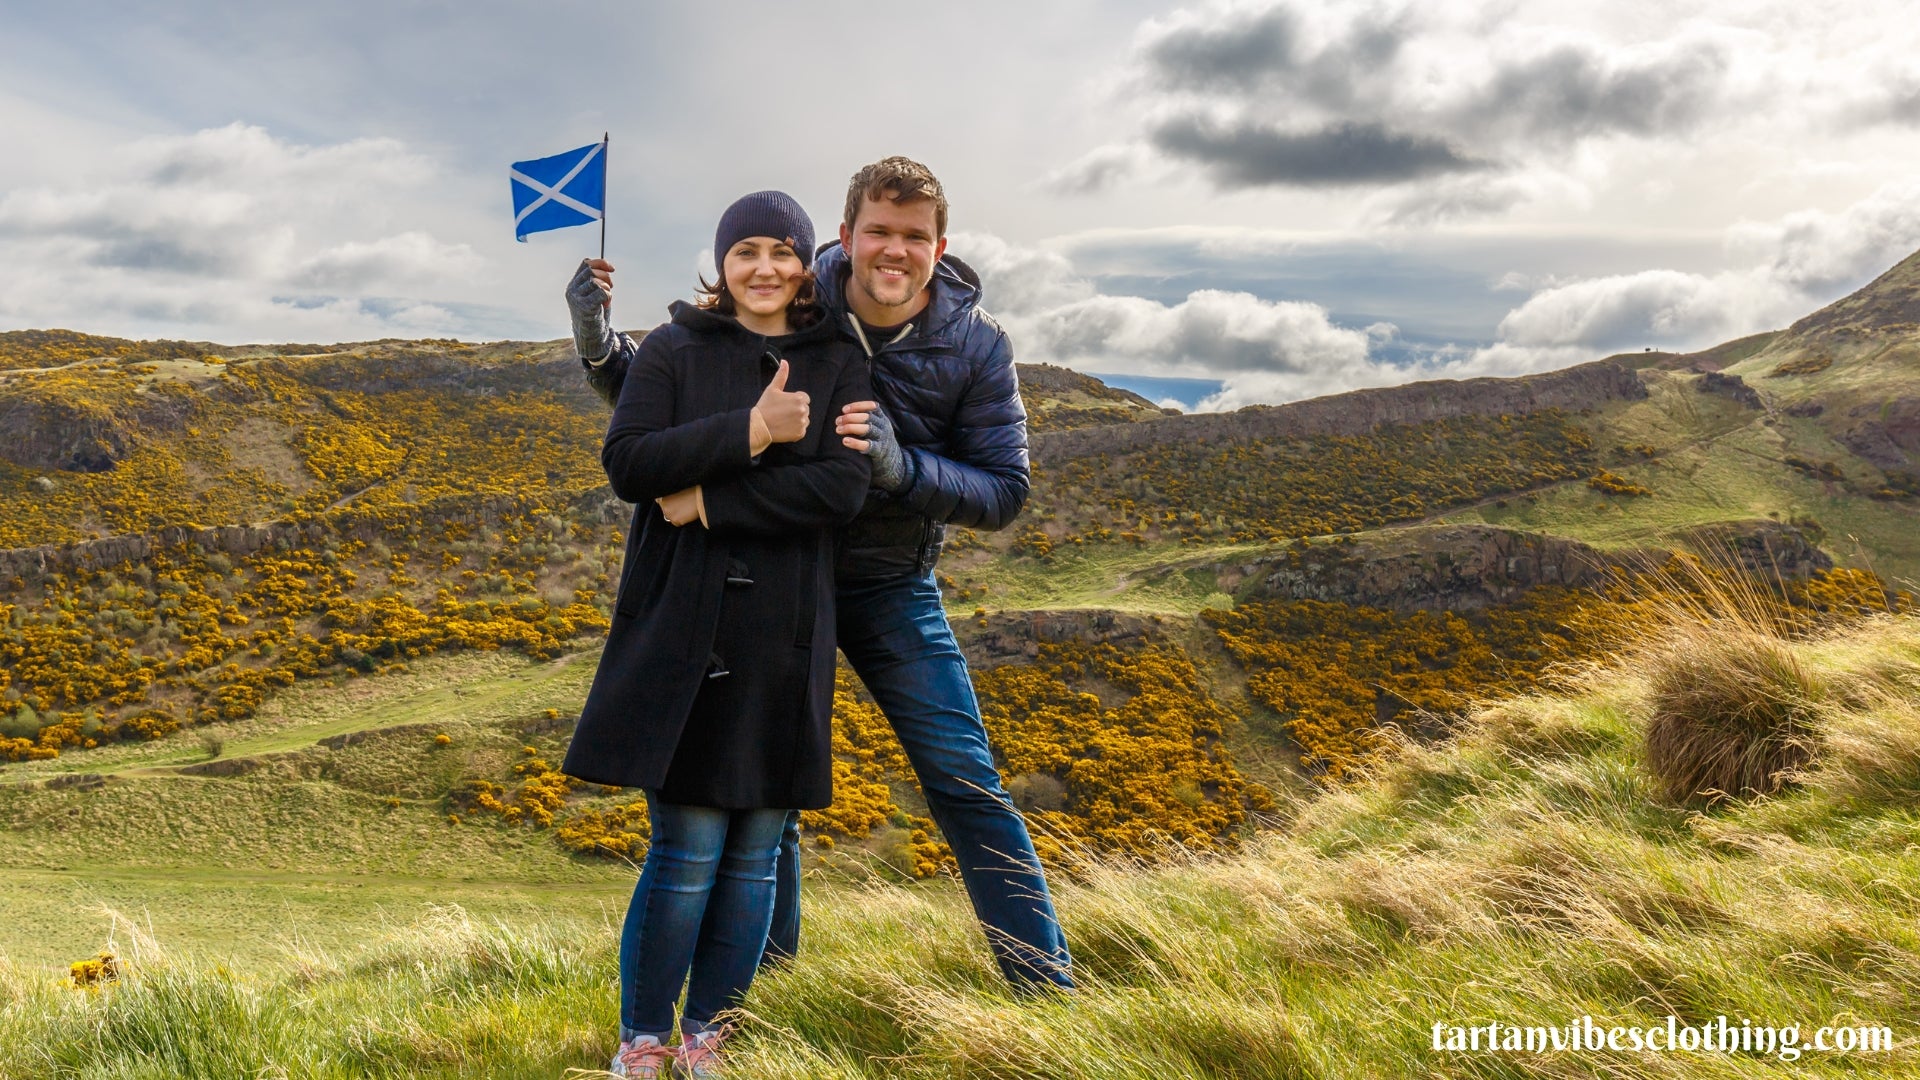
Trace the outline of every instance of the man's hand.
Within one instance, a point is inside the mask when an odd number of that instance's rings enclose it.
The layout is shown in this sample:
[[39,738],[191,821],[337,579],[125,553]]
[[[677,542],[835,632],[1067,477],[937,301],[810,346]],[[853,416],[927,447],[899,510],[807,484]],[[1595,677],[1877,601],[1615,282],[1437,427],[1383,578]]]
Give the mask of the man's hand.
[[763,392],[754,410],[760,417],[773,443],[788,443],[800,441],[805,436],[810,417],[810,396],[803,391],[789,392],[785,390],[790,371],[789,361],[781,358],[775,375]]
[[848,403],[836,420],[836,432],[842,436],[843,444],[871,458],[872,483],[883,490],[896,493],[910,486],[912,479],[912,463],[899,444],[890,419],[876,401]]
[[699,484],[655,500],[668,524],[681,527],[697,522],[703,522],[701,491]]
[[613,265],[602,259],[584,259],[567,287],[566,294],[571,314],[573,334],[578,354],[588,361],[600,360],[611,352],[611,334],[607,314],[611,306]]

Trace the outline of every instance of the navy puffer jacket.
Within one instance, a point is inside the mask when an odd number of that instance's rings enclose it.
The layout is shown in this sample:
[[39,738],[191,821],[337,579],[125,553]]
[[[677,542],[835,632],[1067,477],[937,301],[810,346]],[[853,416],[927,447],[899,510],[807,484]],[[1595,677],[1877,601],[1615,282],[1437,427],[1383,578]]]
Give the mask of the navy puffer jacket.
[[[1026,422],[1009,341],[1000,326],[978,306],[981,291],[978,276],[959,259],[948,254],[936,266],[930,303],[917,332],[897,341],[872,341],[871,380],[876,398],[893,420],[899,441],[912,460],[914,481],[900,494],[871,489],[859,516],[840,530],[835,576],[841,583],[927,573],[937,563],[947,523],[984,530],[1002,529],[1016,518],[1030,491]],[[850,320],[844,297],[851,266],[841,246],[832,242],[813,260],[821,299],[837,319]],[[636,344],[621,333],[605,363],[588,369],[589,381],[601,396],[615,401]]]

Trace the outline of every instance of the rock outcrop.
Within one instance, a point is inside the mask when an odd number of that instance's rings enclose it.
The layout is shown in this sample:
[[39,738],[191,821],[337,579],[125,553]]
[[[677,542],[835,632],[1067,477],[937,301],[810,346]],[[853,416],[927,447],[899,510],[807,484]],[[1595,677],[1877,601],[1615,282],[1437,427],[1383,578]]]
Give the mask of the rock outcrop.
[[[1219,585],[1240,600],[1320,600],[1395,609],[1472,610],[1513,602],[1534,586],[1600,587],[1621,573],[1661,566],[1671,552],[1662,549],[1603,551],[1567,538],[1480,525],[1451,525],[1402,529],[1354,540],[1299,544],[1248,561],[1213,566]],[[1751,521],[1694,529],[1683,538],[1690,549],[1709,549],[1753,572],[1797,580],[1834,564],[1800,529],[1770,521]],[[1169,574],[1193,569],[1190,563],[1160,570]]]
[[1544,585],[1589,587],[1601,585],[1630,561],[1630,555],[1609,555],[1570,539],[1476,525],[1404,529],[1356,541],[1298,545],[1244,564],[1224,568],[1219,581],[1240,599],[1311,599],[1397,609],[1474,610],[1515,600],[1528,589]]
[[1920,397],[1908,396],[1882,402],[1857,405],[1848,411],[1844,427],[1834,435],[1835,439],[1855,454],[1883,470],[1905,469],[1920,459]]
[[30,383],[13,383],[0,390],[0,457],[23,468],[86,472],[104,472],[131,453],[140,430],[175,432],[183,427],[191,405],[185,396],[171,393],[129,393],[111,405],[72,395],[41,393]]
[[1060,610],[997,612],[980,619],[953,620],[956,637],[972,662],[986,665],[1037,656],[1041,643],[1077,642],[1087,644],[1139,642],[1166,629],[1166,618],[1100,609],[1066,609]]
[[1710,371],[1701,375],[1695,386],[1699,392],[1725,397],[1751,409],[1762,409],[1764,405],[1760,395],[1739,376]]

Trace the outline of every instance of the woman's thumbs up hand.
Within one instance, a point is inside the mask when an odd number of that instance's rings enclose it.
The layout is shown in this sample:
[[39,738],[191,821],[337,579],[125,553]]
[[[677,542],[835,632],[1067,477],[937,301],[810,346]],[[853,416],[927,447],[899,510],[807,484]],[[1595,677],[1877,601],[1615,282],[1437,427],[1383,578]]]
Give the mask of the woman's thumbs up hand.
[[754,409],[773,443],[797,442],[805,436],[810,418],[810,397],[803,391],[789,392],[785,389],[790,371],[789,361],[781,359],[775,374],[763,392]]

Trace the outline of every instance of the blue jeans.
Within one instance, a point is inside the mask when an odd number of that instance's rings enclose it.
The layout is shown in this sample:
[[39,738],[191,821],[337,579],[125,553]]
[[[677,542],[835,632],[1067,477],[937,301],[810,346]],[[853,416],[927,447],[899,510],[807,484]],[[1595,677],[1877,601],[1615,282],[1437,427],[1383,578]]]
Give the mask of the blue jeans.
[[[1026,823],[1004,788],[994,764],[967,666],[947,621],[938,585],[931,571],[925,576],[843,585],[837,591],[839,647],[891,723],[915,771],[934,820],[955,855],[966,888],[1003,974],[1016,988],[1073,987],[1070,957]],[[796,953],[800,928],[798,813],[789,814],[781,840],[776,903],[766,955],[775,961]]]
[[619,954],[622,1040],[645,1034],[667,1042],[672,1032],[674,1007],[684,982],[688,993],[680,1028],[684,1037],[714,1029],[714,1016],[741,1003],[758,968],[772,918],[779,841],[788,812],[782,809],[726,810],[665,803],[647,792],[652,835],[649,850],[625,918]]

